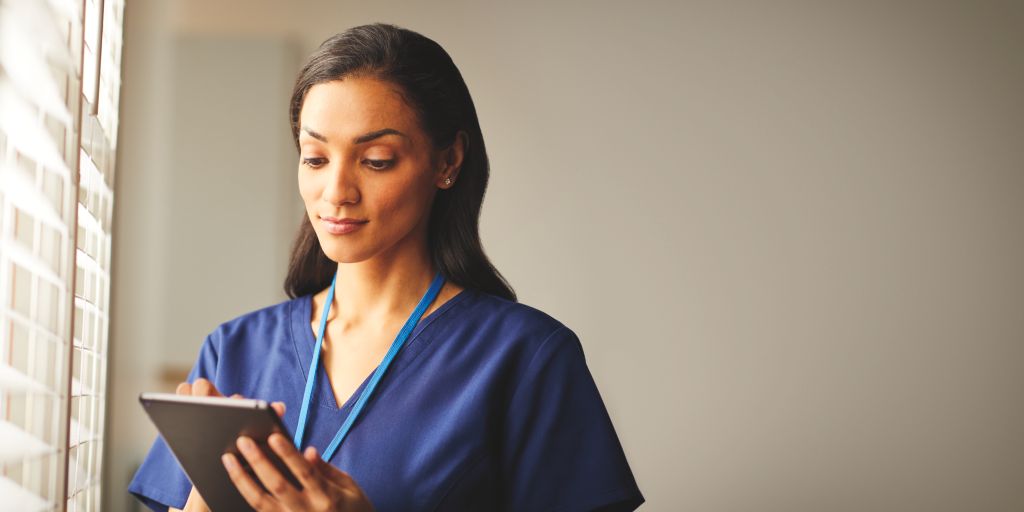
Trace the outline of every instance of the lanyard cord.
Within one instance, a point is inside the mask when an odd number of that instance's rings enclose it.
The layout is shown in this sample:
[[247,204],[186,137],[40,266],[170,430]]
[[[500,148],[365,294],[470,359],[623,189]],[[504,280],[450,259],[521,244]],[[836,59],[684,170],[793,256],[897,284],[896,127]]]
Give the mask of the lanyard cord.
[[[323,460],[329,461],[339,446],[372,394],[394,358],[406,341],[426,310],[436,297],[445,281],[442,275],[439,271],[424,295],[393,342],[384,358],[375,371],[344,422],[322,455]],[[294,440],[294,445],[300,449],[308,419],[308,412],[312,396],[316,383],[322,345],[329,311],[333,301],[337,276],[337,272],[333,279],[326,299],[316,343],[305,387],[304,395]]]

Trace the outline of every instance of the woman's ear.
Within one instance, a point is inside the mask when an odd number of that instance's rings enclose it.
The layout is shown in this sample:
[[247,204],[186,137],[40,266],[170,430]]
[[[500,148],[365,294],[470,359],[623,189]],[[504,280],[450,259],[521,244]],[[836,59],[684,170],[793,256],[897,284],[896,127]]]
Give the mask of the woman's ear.
[[451,188],[457,180],[469,143],[468,136],[465,132],[460,130],[456,135],[452,144],[444,150],[442,157],[442,166],[438,178],[438,187],[445,189]]

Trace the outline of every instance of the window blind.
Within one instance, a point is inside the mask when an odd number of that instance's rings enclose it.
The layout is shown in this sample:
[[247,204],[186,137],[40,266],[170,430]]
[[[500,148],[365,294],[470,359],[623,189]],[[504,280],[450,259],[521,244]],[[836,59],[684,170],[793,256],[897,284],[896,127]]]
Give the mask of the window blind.
[[109,306],[111,227],[120,75],[123,0],[0,0],[0,498],[0,508],[20,511],[99,510]]

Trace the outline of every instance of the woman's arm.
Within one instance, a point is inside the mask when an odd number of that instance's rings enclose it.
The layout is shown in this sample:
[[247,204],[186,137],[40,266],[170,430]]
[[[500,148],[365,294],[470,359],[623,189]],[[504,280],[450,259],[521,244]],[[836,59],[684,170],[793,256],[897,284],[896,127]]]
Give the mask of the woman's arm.
[[169,512],[210,512],[210,510],[203,499],[193,486],[184,509],[177,509],[173,507],[169,507]]

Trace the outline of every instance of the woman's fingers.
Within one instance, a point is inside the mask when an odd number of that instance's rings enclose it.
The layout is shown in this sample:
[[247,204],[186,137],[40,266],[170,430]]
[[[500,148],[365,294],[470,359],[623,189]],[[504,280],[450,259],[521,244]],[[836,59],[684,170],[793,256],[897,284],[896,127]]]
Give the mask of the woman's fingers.
[[273,409],[277,412],[278,416],[283,418],[285,413],[286,407],[284,402],[273,402],[271,405]]
[[[210,396],[221,397],[223,396],[213,383],[204,378],[197,378],[193,383],[183,382],[178,385],[175,392],[180,395],[203,396]],[[241,394],[236,394],[231,397],[243,398]]]
[[222,462],[226,469],[231,480],[249,505],[258,511],[265,511],[278,510],[279,508],[273,497],[266,493],[252,478],[243,468],[235,456],[230,453],[225,453],[222,457]]
[[175,390],[176,394],[182,395],[203,396],[220,396],[220,394],[212,384],[207,379],[199,378],[192,383],[186,382],[179,383]]
[[349,474],[335,467],[320,457],[314,447],[310,446],[303,451],[302,456],[323,479],[325,488],[329,494],[330,502],[336,506],[341,505],[342,509],[351,512],[371,512],[375,510],[373,505],[363,491]]
[[287,480],[281,472],[276,468],[267,455],[252,439],[246,436],[242,436],[237,439],[236,445],[262,484],[275,498],[283,503],[287,508],[300,510],[306,508],[307,504],[304,494]]
[[298,480],[304,489],[310,502],[315,503],[326,500],[325,483],[321,474],[315,468],[315,462],[308,461],[282,433],[273,433],[268,439],[268,444]]
[[197,378],[192,384],[192,394],[195,396],[223,396],[210,381],[204,378]]
[[306,460],[310,463],[315,465],[320,459],[319,455],[317,452],[315,447],[309,446],[304,450],[303,455]]
[[351,476],[347,473],[337,468],[321,458],[317,453],[315,447],[308,447],[303,455],[307,460],[311,462],[315,470],[325,479],[334,485],[344,489],[361,491]]

